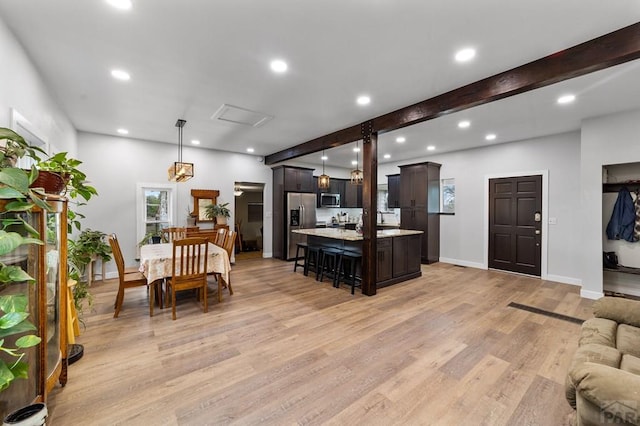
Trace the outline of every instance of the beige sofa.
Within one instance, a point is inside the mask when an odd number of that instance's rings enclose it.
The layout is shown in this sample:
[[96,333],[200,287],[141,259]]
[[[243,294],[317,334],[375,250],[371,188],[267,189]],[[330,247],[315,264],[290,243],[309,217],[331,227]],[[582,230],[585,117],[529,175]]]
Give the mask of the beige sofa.
[[566,381],[566,397],[571,406],[576,409],[576,425],[604,425],[609,424],[640,425],[640,302],[622,298],[604,297],[593,304],[595,317],[584,322],[579,341],[579,347],[574,356]]

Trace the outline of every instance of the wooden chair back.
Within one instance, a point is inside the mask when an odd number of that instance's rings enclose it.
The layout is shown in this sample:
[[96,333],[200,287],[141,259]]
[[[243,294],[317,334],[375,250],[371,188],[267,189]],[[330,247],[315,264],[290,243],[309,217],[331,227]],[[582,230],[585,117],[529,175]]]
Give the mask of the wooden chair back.
[[119,276],[124,276],[125,272],[125,264],[123,256],[117,238],[116,234],[112,234],[108,236],[108,241],[111,247],[114,260],[116,264]]
[[222,248],[227,251],[230,260],[234,248],[235,246],[235,241],[237,234],[237,232],[233,231],[228,231],[223,245]]
[[182,227],[170,227],[162,229],[162,238],[164,242],[168,243],[172,243],[173,241],[182,239],[186,238],[186,228]]
[[204,309],[204,313],[208,311],[207,300],[207,271],[208,249],[208,239],[201,237],[191,237],[175,240],[173,242],[173,250],[172,275],[168,283],[167,291],[171,290],[172,310],[172,316],[175,321],[176,317],[176,292],[189,289],[198,289],[202,291],[200,295],[203,301]]
[[[134,271],[127,271],[121,249],[120,248],[118,240],[115,234],[111,234],[108,238],[108,241],[111,247],[113,256],[117,267],[119,280],[119,287],[114,304],[114,318],[117,318],[122,307],[124,299],[124,293],[126,288],[141,286],[147,286],[147,282],[146,278],[142,273]],[[150,315],[153,316],[153,295],[150,298]],[[151,296],[154,292],[150,292]]]
[[216,233],[216,236],[214,241],[212,241],[214,244],[220,247],[223,247],[225,239],[226,239],[228,230],[225,228],[219,228]]

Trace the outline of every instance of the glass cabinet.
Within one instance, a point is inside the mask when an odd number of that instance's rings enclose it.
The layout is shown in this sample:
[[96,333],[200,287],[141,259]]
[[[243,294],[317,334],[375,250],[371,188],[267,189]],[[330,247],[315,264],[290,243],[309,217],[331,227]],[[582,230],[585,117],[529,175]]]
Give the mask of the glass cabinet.
[[[4,417],[7,413],[36,401],[46,401],[46,394],[59,382],[63,387],[66,383],[67,351],[66,316],[67,300],[67,202],[65,198],[51,195],[46,198],[51,207],[50,211],[34,207],[30,211],[18,213],[4,211],[4,203],[0,204],[0,220],[21,218],[38,232],[43,245],[29,244],[20,246],[8,255],[0,256],[2,264],[19,266],[35,279],[35,282],[0,284],[0,295],[23,294],[28,296],[29,321],[37,328],[36,334],[42,339],[39,345],[23,350],[26,354],[24,360],[29,364],[28,379],[15,379],[8,388],[0,392],[0,416]],[[12,344],[20,335],[7,337],[5,344]],[[10,227],[5,230],[25,234],[24,230]],[[8,363],[11,358],[4,354],[0,354]]]

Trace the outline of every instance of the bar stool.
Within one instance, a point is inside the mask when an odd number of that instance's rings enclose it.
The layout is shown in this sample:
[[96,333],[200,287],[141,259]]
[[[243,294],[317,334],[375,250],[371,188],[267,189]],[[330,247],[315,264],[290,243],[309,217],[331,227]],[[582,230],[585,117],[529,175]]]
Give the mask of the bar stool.
[[304,267],[304,275],[308,277],[308,273],[311,266],[313,266],[316,276],[316,280],[318,279],[320,271],[320,267],[319,267],[321,259],[322,254],[322,250],[320,246],[313,246],[307,245],[307,249]]
[[338,268],[340,264],[343,251],[339,249],[331,248],[322,248],[322,264],[320,270],[320,282],[323,282],[323,280],[325,273],[332,278],[332,283],[335,288],[339,280],[340,273]]
[[[358,278],[356,276],[357,267],[359,264],[361,269],[362,254],[345,250],[342,254],[341,259],[348,263],[349,274],[347,275],[345,267],[344,278],[344,282],[351,285],[351,294],[353,295],[355,291],[356,282]],[[339,287],[339,279],[338,279],[336,287]]]
[[[307,261],[308,251],[308,247],[307,243],[301,242],[297,244],[296,251],[296,255],[294,261],[294,272],[296,272],[298,266],[299,266],[303,267],[303,271],[305,265]],[[306,262],[304,264],[300,264],[298,261],[302,259]],[[300,255],[300,249],[302,249],[303,253],[302,257]]]

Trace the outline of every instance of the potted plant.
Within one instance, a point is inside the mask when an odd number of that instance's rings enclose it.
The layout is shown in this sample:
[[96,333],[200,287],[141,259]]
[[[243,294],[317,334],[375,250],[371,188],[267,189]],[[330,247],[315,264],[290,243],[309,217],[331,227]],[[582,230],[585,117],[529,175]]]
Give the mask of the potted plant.
[[60,152],[44,160],[40,161],[36,164],[36,168],[40,171],[50,172],[61,177],[64,182],[63,192],[68,192],[70,199],[76,199],[81,196],[86,202],[94,195],[98,195],[95,188],[85,183],[87,178],[86,174],[77,168],[83,161],[67,157],[68,152]]
[[231,212],[228,207],[227,207],[229,203],[222,204],[211,204],[205,207],[205,215],[208,219],[212,219],[218,224],[227,224],[227,219],[231,217]]
[[68,246],[69,277],[77,282],[73,290],[74,303],[77,311],[82,315],[84,306],[84,302],[86,299],[89,309],[92,305],[93,298],[88,289],[88,277],[82,278],[85,276],[86,268],[90,263],[98,258],[103,262],[111,261],[112,253],[110,246],[105,241],[106,234],[102,232],[89,229],[84,229],[76,240],[68,239]]

